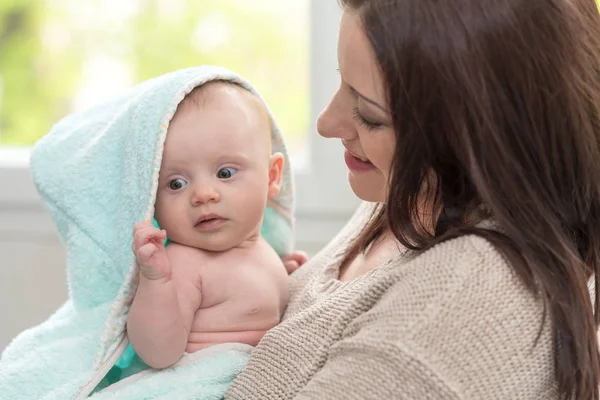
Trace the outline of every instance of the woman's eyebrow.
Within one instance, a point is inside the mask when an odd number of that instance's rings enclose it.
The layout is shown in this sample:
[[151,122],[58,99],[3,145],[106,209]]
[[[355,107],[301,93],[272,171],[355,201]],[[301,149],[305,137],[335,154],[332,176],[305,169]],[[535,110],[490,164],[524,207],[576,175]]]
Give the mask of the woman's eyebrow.
[[355,93],[356,95],[360,97],[367,102],[377,107],[383,111],[387,113],[389,112],[382,106],[373,100],[367,97],[362,94],[357,90],[351,86],[350,87],[351,91]]

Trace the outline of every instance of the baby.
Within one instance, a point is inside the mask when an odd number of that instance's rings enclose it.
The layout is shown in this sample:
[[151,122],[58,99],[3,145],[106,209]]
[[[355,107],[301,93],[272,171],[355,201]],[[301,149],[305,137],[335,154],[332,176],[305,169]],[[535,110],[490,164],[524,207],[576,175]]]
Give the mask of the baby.
[[277,195],[281,187],[284,159],[281,153],[272,153],[269,115],[261,100],[240,86],[222,81],[214,81],[195,89],[180,103],[168,129],[161,166],[155,208],[155,217],[161,230],[145,220],[134,227],[133,251],[140,269],[139,285],[127,319],[127,333],[132,346],[145,363],[154,368],[164,368],[176,363],[184,353],[191,353],[219,343],[235,342],[256,345],[268,329],[277,325],[288,300],[287,272],[280,258],[261,235],[260,230],[267,201]]

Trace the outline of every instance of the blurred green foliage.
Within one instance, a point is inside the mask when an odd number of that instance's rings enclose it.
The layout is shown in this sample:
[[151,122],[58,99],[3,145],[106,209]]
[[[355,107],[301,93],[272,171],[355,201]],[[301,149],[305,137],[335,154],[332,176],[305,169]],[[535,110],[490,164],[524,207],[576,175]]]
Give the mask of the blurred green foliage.
[[[299,141],[308,129],[309,106],[308,95],[308,0],[36,0],[1,0],[0,5],[0,144],[29,145],[49,131],[53,123],[75,109],[83,87],[90,86],[88,69],[97,58],[125,66],[130,85],[172,70],[200,64],[217,64],[239,72],[256,86],[272,108],[288,140]],[[110,69],[104,79],[111,82]]]

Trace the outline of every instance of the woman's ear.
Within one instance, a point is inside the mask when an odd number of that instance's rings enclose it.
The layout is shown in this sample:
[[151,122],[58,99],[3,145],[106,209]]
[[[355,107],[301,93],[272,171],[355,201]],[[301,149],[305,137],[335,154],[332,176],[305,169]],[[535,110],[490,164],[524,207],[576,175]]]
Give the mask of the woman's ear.
[[282,153],[277,152],[270,156],[269,169],[269,177],[268,198],[273,199],[280,192],[282,184],[284,162],[284,158]]

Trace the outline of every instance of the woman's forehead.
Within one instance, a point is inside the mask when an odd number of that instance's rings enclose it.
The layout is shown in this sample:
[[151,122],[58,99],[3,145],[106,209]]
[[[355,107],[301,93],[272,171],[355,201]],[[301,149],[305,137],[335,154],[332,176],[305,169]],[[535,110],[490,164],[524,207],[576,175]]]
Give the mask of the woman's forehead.
[[344,11],[341,21],[338,44],[338,60],[340,71],[345,82],[367,98],[371,99],[381,105],[386,105],[386,99],[382,77],[376,61],[375,55],[361,25],[360,17],[356,14],[350,11]]

